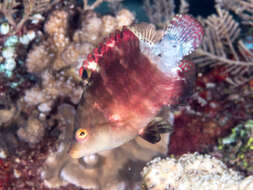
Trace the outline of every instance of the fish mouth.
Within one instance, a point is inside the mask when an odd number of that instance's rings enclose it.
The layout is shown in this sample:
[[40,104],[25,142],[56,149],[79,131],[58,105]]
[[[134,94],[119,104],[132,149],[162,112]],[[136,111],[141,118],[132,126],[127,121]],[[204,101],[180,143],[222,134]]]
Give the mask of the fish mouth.
[[71,147],[68,153],[69,154],[71,158],[73,158],[77,159],[82,157],[80,154],[80,152],[76,150],[72,147]]

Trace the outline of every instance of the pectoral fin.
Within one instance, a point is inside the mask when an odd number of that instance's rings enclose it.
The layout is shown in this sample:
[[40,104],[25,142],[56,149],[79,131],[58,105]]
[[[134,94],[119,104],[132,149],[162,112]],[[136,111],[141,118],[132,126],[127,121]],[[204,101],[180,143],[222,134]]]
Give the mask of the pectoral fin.
[[160,134],[165,133],[171,133],[173,129],[171,123],[167,120],[161,117],[156,117],[155,119],[150,122],[144,130],[139,134],[142,138],[151,143],[154,144],[160,141],[161,137]]

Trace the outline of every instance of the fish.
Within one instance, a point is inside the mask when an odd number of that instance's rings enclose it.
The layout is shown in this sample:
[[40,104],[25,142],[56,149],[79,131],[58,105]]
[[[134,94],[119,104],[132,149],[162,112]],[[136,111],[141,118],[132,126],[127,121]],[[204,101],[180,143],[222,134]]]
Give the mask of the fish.
[[118,147],[128,142],[138,136],[152,143],[157,143],[160,139],[159,133],[171,132],[171,128],[166,128],[167,124],[161,119],[157,122],[153,122],[162,111],[168,107],[177,105],[181,100],[185,92],[192,89],[188,87],[191,82],[191,78],[195,75],[193,63],[182,59],[186,56],[192,53],[201,44],[204,34],[203,28],[199,22],[189,15],[175,15],[165,29],[161,32],[157,31],[153,25],[146,23],[141,23],[126,27],[109,35],[102,43],[89,54],[80,69],[80,76],[90,76],[88,84],[83,93],[82,97],[78,106],[75,121],[75,129],[69,152],[69,155],[73,158],[78,158]]

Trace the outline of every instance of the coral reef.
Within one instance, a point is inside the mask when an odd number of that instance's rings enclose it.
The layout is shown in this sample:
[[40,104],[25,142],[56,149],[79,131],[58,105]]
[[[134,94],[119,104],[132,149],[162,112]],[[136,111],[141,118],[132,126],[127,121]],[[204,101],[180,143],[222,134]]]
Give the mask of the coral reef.
[[253,188],[253,176],[251,176],[244,178],[239,173],[227,168],[222,162],[215,158],[208,155],[201,155],[197,153],[193,154],[186,154],[182,156],[177,160],[173,158],[165,158],[167,159],[156,158],[147,164],[147,166],[143,169],[142,173],[143,179],[143,190],[163,190],[167,189],[172,190],[177,190],[181,189],[190,190],[198,189],[202,190],[212,190],[216,189],[229,190],[235,189],[242,190],[249,190]]
[[[27,190],[27,189],[48,190],[52,187],[59,190],[100,189],[104,187],[108,189],[140,189],[141,177],[139,173],[144,165],[155,156],[163,155],[167,152],[166,142],[154,146],[145,143],[142,139],[138,138],[114,150],[75,160],[67,156],[67,150],[70,145],[70,141],[74,116],[82,94],[89,80],[82,81],[78,74],[81,63],[94,48],[106,37],[111,33],[125,25],[129,26],[134,22],[138,22],[138,11],[134,14],[125,9],[119,8],[119,0],[78,1],[74,0],[1,0],[0,5],[0,159],[0,189]],[[253,175],[252,162],[252,132],[253,98],[252,59],[253,42],[252,37],[252,0],[215,0],[216,12],[206,18],[198,16],[199,21],[203,24],[206,33],[203,44],[193,56],[186,58],[194,61],[197,65],[196,93],[189,99],[189,104],[180,107],[175,112],[174,132],[170,138],[169,153],[177,156],[184,153],[197,151],[207,153],[219,158],[230,168],[243,172],[246,176]],[[178,8],[178,1],[168,0],[144,0],[145,4],[140,5],[142,15],[144,6],[151,23],[162,29],[167,20],[177,13],[192,13],[191,1],[181,0]],[[237,187],[243,189],[252,188],[252,177],[244,179],[240,175],[233,172],[233,178],[211,178],[210,183],[217,179],[217,185],[223,179],[229,181]],[[102,15],[93,10],[104,2],[109,2],[116,11],[111,14]],[[168,159],[174,169],[180,162],[173,159]],[[215,159],[205,156],[196,155],[192,157],[203,159],[207,157],[210,162]],[[219,161],[215,162],[218,168],[227,170]],[[201,172],[206,176],[210,176],[209,170]],[[180,171],[174,175],[180,175]],[[161,162],[167,163],[165,159]],[[235,178],[235,182],[230,181]]]
[[188,105],[180,108],[175,114],[174,131],[171,137],[171,141],[169,147],[169,153],[177,155],[190,152],[204,152],[212,146],[216,144],[219,138],[224,137],[229,134],[231,129],[240,122],[248,120],[252,118],[253,104],[253,100],[251,95],[253,89],[249,83],[242,85],[238,93],[238,89],[226,84],[225,80],[226,76],[219,68],[216,68],[205,74],[199,72],[196,82],[196,91],[189,101]]
[[236,14],[242,19],[242,23],[246,25],[253,26],[253,7],[252,0],[239,0],[241,1],[233,0],[216,0],[216,4],[217,3],[221,6],[228,10],[230,10],[234,12]]
[[227,165],[237,170],[243,171],[246,175],[253,175],[253,162],[252,158],[253,142],[253,122],[252,120],[248,120],[245,124],[240,124],[234,127],[229,135],[223,138],[219,139],[219,143],[218,146],[214,148],[213,152],[209,154],[214,155],[224,162]]
[[72,137],[72,132],[74,129],[74,121],[75,109],[69,105],[61,105],[58,110],[63,126],[63,132],[59,139],[60,139],[57,151],[50,154],[45,163],[41,174],[47,187],[54,188],[66,185],[66,184],[70,183],[85,189],[101,189],[105,190],[120,189],[140,189],[140,178],[139,173],[147,161],[151,160],[155,156],[159,155],[164,156],[167,152],[167,146],[169,139],[167,134],[163,136],[161,141],[157,144],[151,145],[139,137],[120,147],[115,149],[84,157],[80,159],[72,159],[67,153],[70,145],[69,143]]
[[[155,1],[149,0],[144,0],[144,9],[150,22],[160,27],[164,27],[168,20],[169,20],[176,14],[176,10],[175,12],[176,7],[175,0],[159,0]],[[177,13],[184,14],[189,12],[189,5],[188,1],[184,0],[180,0],[180,5]]]

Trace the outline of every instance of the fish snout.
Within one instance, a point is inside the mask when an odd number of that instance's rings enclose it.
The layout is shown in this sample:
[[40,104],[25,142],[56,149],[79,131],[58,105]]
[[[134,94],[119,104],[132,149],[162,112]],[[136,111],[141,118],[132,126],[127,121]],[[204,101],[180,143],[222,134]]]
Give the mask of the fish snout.
[[82,157],[82,154],[81,156],[80,151],[79,151],[74,147],[72,145],[68,152],[68,154],[69,154],[71,158],[76,158],[77,159]]

